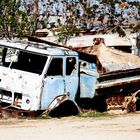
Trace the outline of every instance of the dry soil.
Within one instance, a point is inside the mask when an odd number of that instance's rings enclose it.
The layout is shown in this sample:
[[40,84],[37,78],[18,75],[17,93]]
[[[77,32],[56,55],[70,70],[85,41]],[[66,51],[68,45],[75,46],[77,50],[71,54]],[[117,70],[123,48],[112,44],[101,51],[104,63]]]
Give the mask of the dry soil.
[[95,118],[95,117],[91,118],[71,117],[58,118],[44,119],[16,119],[0,120],[0,140],[92,140],[140,140],[140,113],[135,113],[137,114],[132,114],[102,117]]

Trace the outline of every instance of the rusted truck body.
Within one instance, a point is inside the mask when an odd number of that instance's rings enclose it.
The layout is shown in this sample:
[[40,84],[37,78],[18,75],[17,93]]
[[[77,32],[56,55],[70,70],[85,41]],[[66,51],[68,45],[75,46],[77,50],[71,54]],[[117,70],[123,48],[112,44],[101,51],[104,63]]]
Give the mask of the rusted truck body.
[[[15,108],[19,110],[32,111],[36,111],[40,110],[48,112],[61,105],[62,103],[67,102],[65,107],[70,107],[67,109],[69,112],[71,108],[70,104],[78,110],[80,110],[76,102],[76,98],[93,98],[95,91],[98,74],[97,70],[94,63],[86,61],[80,60],[77,52],[70,50],[66,48],[62,48],[46,44],[41,43],[37,43],[29,41],[21,42],[17,42],[2,40],[0,40],[1,61],[0,70],[0,103],[1,107],[11,108]],[[82,68],[79,71],[79,61]]]
[[[26,42],[16,42],[0,40],[0,45],[1,49],[0,84],[0,96],[1,106],[7,108],[11,107],[20,110],[29,111],[42,111],[46,113],[56,110],[58,108],[62,109],[63,113],[68,112],[72,110],[77,110],[73,112],[75,114],[79,111],[79,107],[84,109],[86,105],[98,110],[103,111],[108,110],[112,108],[116,108],[127,109],[132,111],[136,110],[136,102],[139,98],[140,86],[140,59],[138,56],[111,48],[105,46],[104,39],[100,38],[95,39],[92,46],[71,48],[36,38],[31,38]],[[65,107],[67,110],[63,110]],[[129,106],[131,103],[131,107]]]

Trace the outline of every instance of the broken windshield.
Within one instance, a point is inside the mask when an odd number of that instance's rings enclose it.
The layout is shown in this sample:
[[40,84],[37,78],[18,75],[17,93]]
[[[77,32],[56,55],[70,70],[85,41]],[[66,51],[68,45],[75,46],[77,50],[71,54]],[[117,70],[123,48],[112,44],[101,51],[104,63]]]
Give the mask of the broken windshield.
[[11,68],[20,70],[34,73],[41,74],[42,72],[44,67],[47,60],[47,56],[44,56],[40,54],[30,53],[32,52],[27,52],[11,48],[6,48],[2,49],[2,61],[1,65],[6,67],[10,67]]

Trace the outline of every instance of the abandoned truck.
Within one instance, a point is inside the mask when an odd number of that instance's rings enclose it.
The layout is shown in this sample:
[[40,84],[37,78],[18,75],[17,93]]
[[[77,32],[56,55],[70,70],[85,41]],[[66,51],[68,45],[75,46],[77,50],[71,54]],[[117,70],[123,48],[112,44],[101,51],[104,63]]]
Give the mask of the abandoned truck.
[[[85,82],[82,80],[83,76],[82,69],[84,66],[84,70],[88,65],[85,63],[80,63],[80,68],[79,66],[80,72],[80,97],[77,103],[80,107],[84,108],[89,109],[89,108],[98,110],[99,111],[105,111],[115,109],[124,110],[128,112],[133,112],[137,110],[140,110],[140,78],[140,57],[115,49],[107,47],[104,39],[102,38],[93,38],[93,45],[89,46],[88,45],[84,46],[82,44],[76,47],[74,47],[62,46],[57,44],[58,47],[61,47],[68,48],[75,51],[79,54],[79,59],[86,62],[94,64],[95,68],[95,69],[88,68],[86,71],[86,78],[87,76],[87,70],[89,71],[90,69],[90,75],[88,72],[88,80],[86,83],[88,88],[85,90],[82,85],[85,85]],[[34,37],[28,37],[28,40],[32,41],[45,43],[48,44],[56,44],[54,43],[49,41]],[[95,77],[95,73],[93,77],[92,76],[91,71],[94,72],[96,68],[98,72],[97,81],[92,84],[93,83],[89,80]],[[86,95],[89,91],[90,95],[94,95],[93,98],[86,98],[86,96],[82,97],[81,94],[83,90]],[[94,90],[90,90],[92,89],[92,86]]]
[[[81,98],[93,98],[95,91],[95,87],[98,75],[94,62],[91,62],[79,60],[79,57],[77,52],[70,50],[66,48],[62,48],[46,44],[41,43],[37,43],[29,41],[22,42],[18,42],[4,40],[0,40],[1,63],[0,68],[0,101],[1,109],[5,110],[8,109],[15,110],[19,110],[22,112],[40,111],[42,112],[44,111],[48,113],[58,107],[62,106],[60,110],[66,108],[64,114],[68,116],[70,112],[74,114],[78,112],[79,108],[76,102],[76,99]],[[79,76],[79,63],[81,66],[80,70],[81,74]]]

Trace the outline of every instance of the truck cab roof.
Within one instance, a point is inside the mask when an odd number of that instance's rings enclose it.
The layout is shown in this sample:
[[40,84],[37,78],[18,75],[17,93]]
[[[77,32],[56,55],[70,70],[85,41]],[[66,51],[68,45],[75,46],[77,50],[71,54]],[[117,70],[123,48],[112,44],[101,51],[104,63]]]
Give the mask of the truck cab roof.
[[18,49],[24,51],[40,54],[45,55],[58,55],[56,56],[61,55],[61,56],[64,55],[69,55],[67,56],[71,55],[75,56],[76,55],[77,57],[78,53],[69,49],[57,46],[50,45],[42,43],[38,43],[29,41],[18,41],[0,40],[0,47]]

